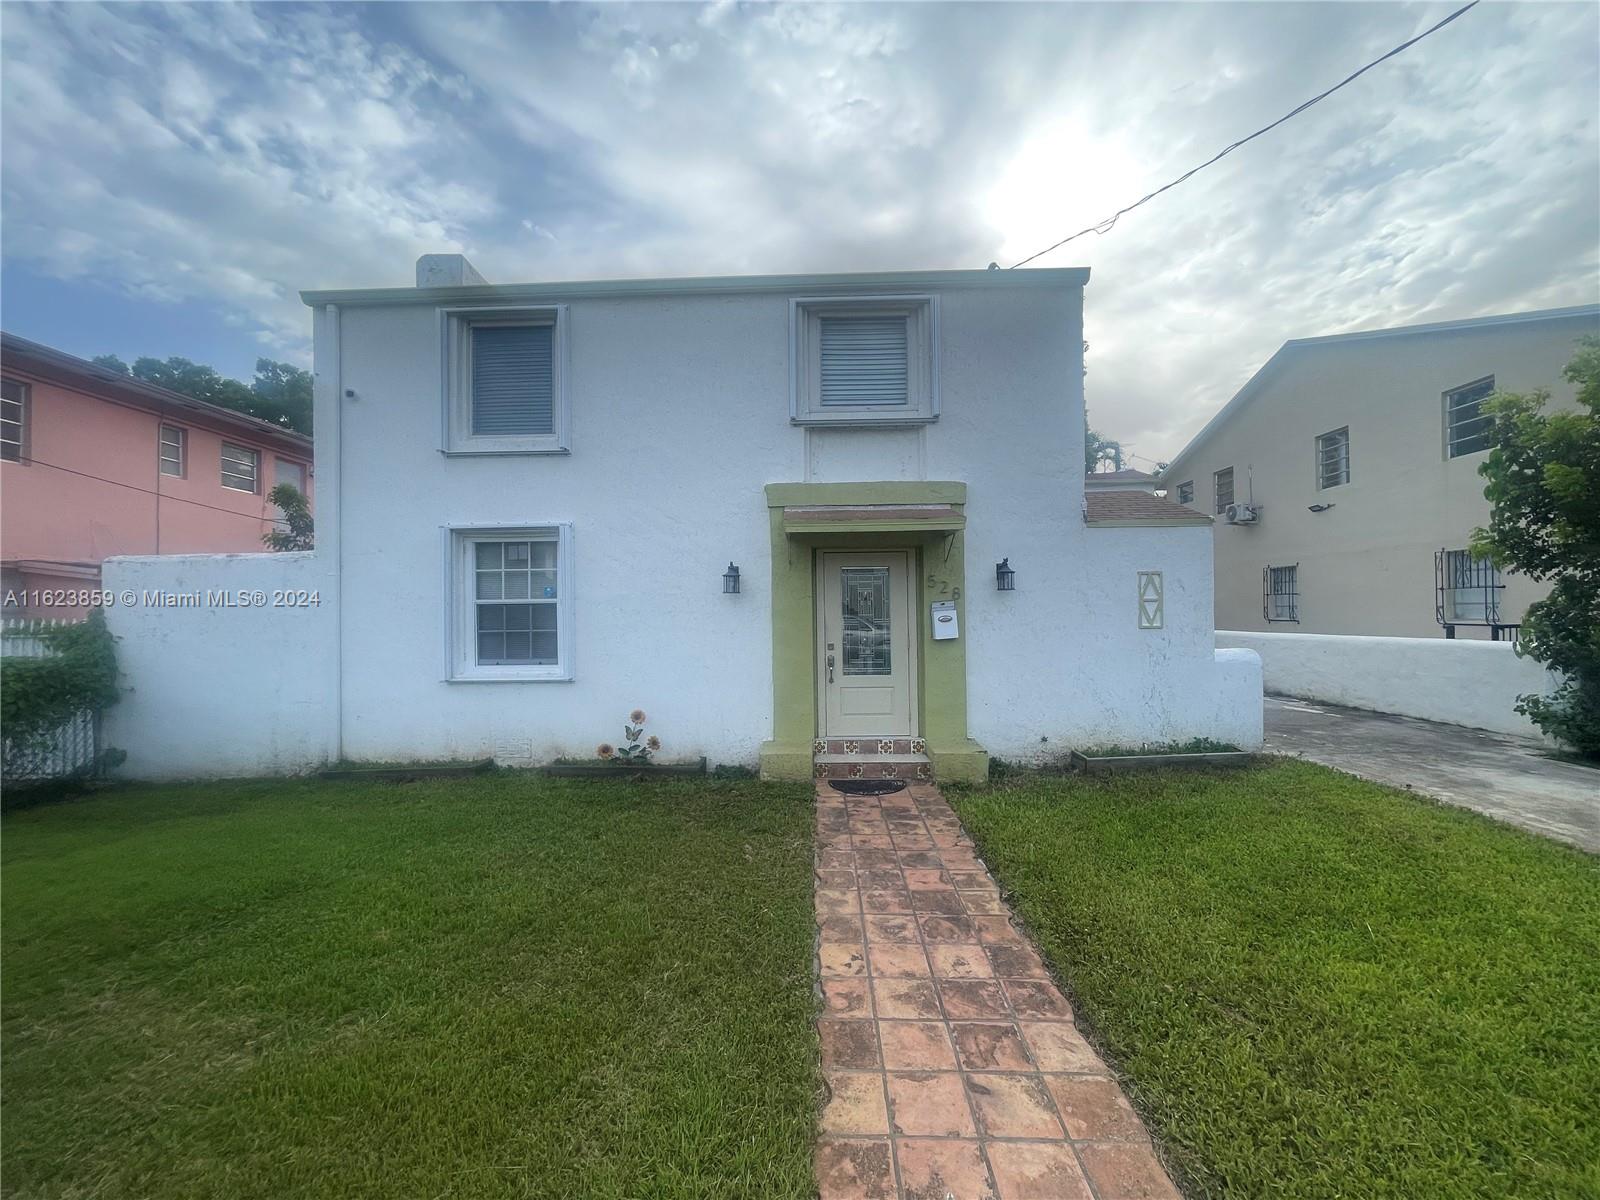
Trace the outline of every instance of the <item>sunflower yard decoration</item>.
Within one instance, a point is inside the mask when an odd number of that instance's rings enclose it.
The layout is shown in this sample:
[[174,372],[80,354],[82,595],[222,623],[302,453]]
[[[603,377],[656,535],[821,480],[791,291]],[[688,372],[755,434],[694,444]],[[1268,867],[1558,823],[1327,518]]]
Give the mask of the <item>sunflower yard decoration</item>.
[[616,765],[648,765],[651,755],[661,750],[661,743],[658,737],[651,735],[641,740],[647,713],[637,708],[628,713],[628,720],[624,727],[625,744],[615,748],[609,743],[602,743],[597,749],[597,756]]

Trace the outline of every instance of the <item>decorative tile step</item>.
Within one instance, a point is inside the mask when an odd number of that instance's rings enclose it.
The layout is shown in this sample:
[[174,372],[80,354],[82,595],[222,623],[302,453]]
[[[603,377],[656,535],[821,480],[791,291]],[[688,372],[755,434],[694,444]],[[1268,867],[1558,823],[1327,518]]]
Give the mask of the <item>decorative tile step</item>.
[[816,755],[922,755],[926,748],[924,739],[917,737],[889,736],[877,737],[866,736],[857,738],[814,739],[813,750]]
[[874,779],[878,778],[920,780],[932,780],[933,776],[932,764],[925,754],[817,754],[814,759],[814,776],[819,779]]

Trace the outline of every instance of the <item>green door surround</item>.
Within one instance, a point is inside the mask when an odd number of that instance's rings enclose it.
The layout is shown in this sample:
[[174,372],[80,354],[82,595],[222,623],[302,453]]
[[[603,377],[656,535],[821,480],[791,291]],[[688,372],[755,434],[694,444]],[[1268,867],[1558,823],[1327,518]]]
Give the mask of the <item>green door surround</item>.
[[[965,627],[964,596],[964,483],[931,481],[824,484],[768,484],[765,489],[771,535],[773,684],[773,738],[760,749],[761,776],[768,779],[803,780],[812,777],[813,742],[817,734],[815,557],[817,550],[911,549],[917,584],[914,600],[919,658],[917,697],[918,736],[923,737],[938,780],[986,780],[989,760],[986,751],[968,737],[966,725],[966,632],[956,639],[934,642],[929,617],[930,602],[954,599],[960,623]],[[820,507],[871,507],[940,506],[954,509],[961,520],[938,520],[936,529],[911,514],[860,513],[823,532],[806,523],[800,530],[786,527],[785,507]]]

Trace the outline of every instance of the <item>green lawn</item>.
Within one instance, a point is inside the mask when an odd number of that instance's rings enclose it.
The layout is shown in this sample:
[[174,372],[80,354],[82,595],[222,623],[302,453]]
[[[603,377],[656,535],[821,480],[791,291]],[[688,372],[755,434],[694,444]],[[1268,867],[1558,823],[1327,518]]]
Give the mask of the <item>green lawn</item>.
[[1193,1196],[1435,1200],[1600,1196],[1600,859],[1482,819],[1307,764],[1281,763],[1233,772],[1149,772],[1097,782],[1033,776],[990,790],[953,791],[950,797],[1019,911],[1077,999],[1081,1019],[1123,1072]]
[[406,784],[283,782],[136,789],[5,814],[3,833],[3,1192],[10,1197],[382,1197],[386,1200],[515,1197],[809,1197],[816,1093],[810,788],[710,782],[632,785],[497,776]]

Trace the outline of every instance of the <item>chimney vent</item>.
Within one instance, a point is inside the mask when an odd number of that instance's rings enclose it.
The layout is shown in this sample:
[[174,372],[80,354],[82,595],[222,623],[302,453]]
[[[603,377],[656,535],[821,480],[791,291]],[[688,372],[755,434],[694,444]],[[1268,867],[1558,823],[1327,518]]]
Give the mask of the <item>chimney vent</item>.
[[486,281],[462,254],[424,254],[416,262],[416,283],[418,288],[452,287],[486,285]]

